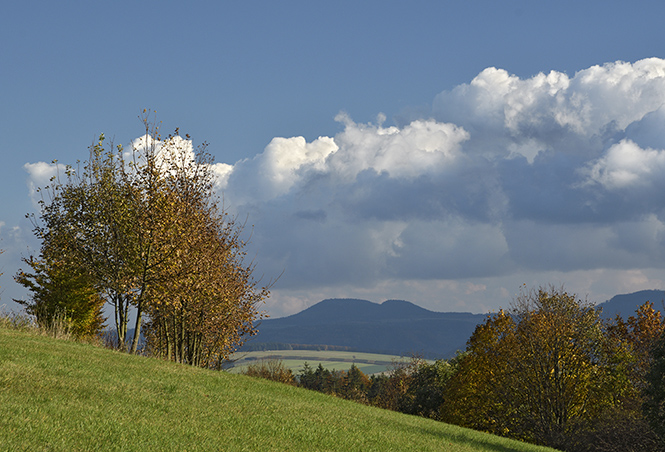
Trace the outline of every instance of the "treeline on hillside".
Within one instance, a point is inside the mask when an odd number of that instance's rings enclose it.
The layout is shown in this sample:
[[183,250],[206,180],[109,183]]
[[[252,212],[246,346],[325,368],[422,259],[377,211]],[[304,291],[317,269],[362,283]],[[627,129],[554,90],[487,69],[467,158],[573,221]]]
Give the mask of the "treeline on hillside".
[[264,378],[313,390],[362,403],[405,413],[435,418],[434,412],[439,408],[441,395],[439,389],[454,372],[456,366],[454,362],[439,360],[431,364],[416,356],[407,361],[395,362],[391,372],[371,375],[364,374],[354,363],[348,371],[328,370],[320,363],[315,369],[306,363],[301,371],[295,375],[278,360],[263,360],[248,366],[242,373],[250,376]]
[[467,349],[451,360],[431,363],[414,357],[410,362],[398,363],[386,374],[367,376],[354,365],[348,372],[326,370],[320,364],[316,369],[307,365],[295,376],[278,361],[258,363],[248,368],[246,374],[276,380],[367,404],[442,421],[567,451],[665,451],[665,322],[651,302],[646,302],[628,319],[603,320],[594,306],[561,289],[550,287],[525,292],[516,299],[510,310],[490,315],[475,331],[467,343]]

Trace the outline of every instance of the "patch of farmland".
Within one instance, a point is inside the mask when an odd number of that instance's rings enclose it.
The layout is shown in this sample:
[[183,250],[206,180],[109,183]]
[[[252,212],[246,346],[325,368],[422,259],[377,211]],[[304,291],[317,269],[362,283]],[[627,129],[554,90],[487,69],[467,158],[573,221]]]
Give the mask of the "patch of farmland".
[[395,355],[325,350],[276,350],[272,351],[257,351],[240,353],[233,357],[234,361],[230,371],[236,373],[240,372],[249,365],[264,360],[281,360],[284,365],[296,374],[303,369],[305,362],[315,369],[320,364],[328,370],[342,370],[347,371],[354,364],[364,373],[368,375],[384,372],[390,370],[396,362],[406,361],[410,358]]

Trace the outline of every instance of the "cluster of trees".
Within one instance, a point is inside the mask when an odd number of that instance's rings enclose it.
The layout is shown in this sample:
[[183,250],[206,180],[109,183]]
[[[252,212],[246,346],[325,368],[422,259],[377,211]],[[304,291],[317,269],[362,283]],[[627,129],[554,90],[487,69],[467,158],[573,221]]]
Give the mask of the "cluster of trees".
[[321,363],[314,369],[307,362],[296,375],[279,360],[262,360],[250,365],[242,372],[246,375],[263,378],[309,389],[346,399],[391,410],[427,417],[436,418],[443,395],[443,388],[457,368],[457,359],[448,361],[440,360],[433,363],[426,361],[418,356],[404,361],[395,361],[389,372],[367,376],[354,363],[348,371],[325,369]]
[[466,353],[459,361],[459,368],[446,386],[444,401],[439,412],[440,420],[472,428],[564,450],[658,450],[659,443],[643,411],[648,370],[653,360],[651,353],[665,326],[660,315],[648,301],[625,321],[619,317],[611,321],[603,321],[598,310],[592,305],[563,290],[549,287],[523,293],[509,312],[501,311],[479,326],[468,342]]
[[[89,159],[75,167],[69,166],[41,190],[40,215],[34,219],[34,232],[41,241],[39,255],[24,259],[27,270],[20,269],[14,279],[30,290],[30,299],[20,301],[42,326],[64,317],[77,337],[98,335],[105,321],[102,308],[106,302],[112,306],[118,347],[135,354],[139,348],[139,337],[145,337],[147,352],[167,359],[198,366],[217,368],[255,331],[254,322],[262,316],[257,306],[268,296],[270,283],[262,288],[252,276],[254,265],[245,263],[245,243],[241,237],[243,227],[221,207],[214,190],[215,178],[205,143],[193,150],[188,136],[184,139],[176,132],[162,140],[155,124],[149,120],[149,112],[144,111],[145,136],[129,151],[106,141],[103,135],[90,149]],[[130,314],[134,316],[134,336],[129,344],[128,329]]]
[[561,289],[551,287],[522,292],[509,311],[498,312],[479,325],[467,343],[467,349],[448,361],[428,362],[415,358],[409,362],[398,364],[387,374],[366,376],[354,366],[347,372],[330,372],[320,365],[316,369],[306,366],[298,375],[290,377],[293,384],[384,408],[427,417],[454,424],[568,451],[656,451],[665,449],[665,321],[650,302],[643,303],[631,317],[605,320],[593,305]]

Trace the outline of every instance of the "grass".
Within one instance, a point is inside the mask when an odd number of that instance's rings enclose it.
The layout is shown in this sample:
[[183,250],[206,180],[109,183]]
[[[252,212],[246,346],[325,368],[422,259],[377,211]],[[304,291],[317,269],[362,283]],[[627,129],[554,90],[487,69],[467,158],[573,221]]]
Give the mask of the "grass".
[[394,361],[403,361],[409,359],[400,356],[368,353],[324,350],[320,351],[312,350],[276,350],[274,351],[258,351],[237,353],[237,359],[230,371],[234,373],[240,372],[249,365],[258,361],[268,359],[277,359],[296,374],[301,370],[306,362],[313,368],[317,367],[320,362],[327,370],[341,370],[348,371],[354,363],[363,373],[370,375],[392,369]]
[[59,340],[29,332],[0,327],[0,450],[35,451],[132,451],[136,450],[185,451],[337,451],[361,450],[366,451],[440,450],[453,451],[543,451],[550,450],[452,426],[426,419],[361,405],[315,392],[245,376],[188,367],[151,358],[135,356],[71,341]]
[[[6,328],[23,331],[29,331],[35,334],[45,335],[59,339],[72,339],[71,326],[67,321],[64,313],[55,315],[53,319],[48,326],[38,325],[34,317],[24,313],[20,313],[5,310],[5,305],[0,306],[0,328]],[[89,342],[94,342],[94,339]]]

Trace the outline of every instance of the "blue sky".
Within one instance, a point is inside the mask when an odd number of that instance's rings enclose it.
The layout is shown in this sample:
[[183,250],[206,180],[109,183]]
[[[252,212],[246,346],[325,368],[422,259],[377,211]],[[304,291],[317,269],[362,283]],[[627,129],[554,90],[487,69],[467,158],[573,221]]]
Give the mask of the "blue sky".
[[24,165],[54,160],[73,164],[101,132],[125,145],[142,134],[138,115],[144,107],[156,110],[166,132],[178,127],[196,142],[207,141],[217,162],[234,166],[219,188],[236,213],[247,214],[255,228],[250,251],[267,277],[285,271],[266,307],[275,316],[293,313],[326,297],[362,297],[378,302],[401,297],[431,309],[482,312],[507,306],[521,285],[559,284],[599,302],[619,293],[665,287],[665,200],[656,173],[663,161],[664,49],[662,35],[663,2],[558,1],[367,2],[34,2],[3,4],[0,55],[0,229],[2,305],[23,294],[11,277],[35,245],[25,213],[34,212],[29,186],[45,175]]

